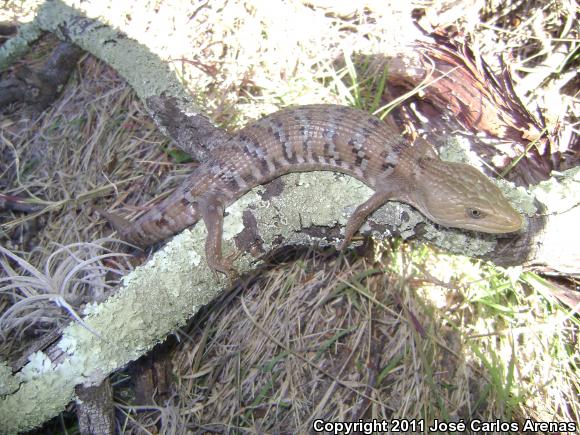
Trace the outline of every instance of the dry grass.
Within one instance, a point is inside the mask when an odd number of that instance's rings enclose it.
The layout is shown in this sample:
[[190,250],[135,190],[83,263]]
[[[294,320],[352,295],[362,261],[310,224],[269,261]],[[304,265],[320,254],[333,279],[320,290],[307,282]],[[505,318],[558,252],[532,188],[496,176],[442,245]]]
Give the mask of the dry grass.
[[423,246],[395,244],[384,252],[380,262],[328,258],[312,252],[263,275],[257,283],[212,308],[200,327],[199,318],[177,357],[177,398],[175,404],[182,410],[180,424],[198,432],[239,430],[260,433],[309,433],[316,418],[334,421],[417,419],[429,422],[436,418],[445,420],[524,421],[527,417],[543,421],[561,420],[577,421],[578,411],[573,401],[579,380],[568,370],[576,357],[569,347],[577,326],[565,310],[518,283],[518,278],[476,261],[435,252]]
[[[418,418],[508,420],[579,421],[577,362],[577,318],[553,300],[541,296],[519,271],[500,271],[489,265],[411,245],[393,245],[380,256],[380,261],[326,258],[314,253],[269,271],[237,298],[214,306],[201,326],[197,323],[176,355],[176,397],[147,414],[139,413],[125,431],[154,430],[150,422],[158,420],[167,433],[178,433],[186,426],[195,431],[307,432],[314,417],[336,420]],[[38,214],[1,214],[1,245],[27,263],[2,260],[0,286],[16,285],[2,291],[1,303],[4,356],[21,348],[21,337],[36,336],[81,309],[87,301],[104,296],[117,278],[109,272],[131,268],[119,257],[99,259],[114,244],[62,247],[98,239],[111,231],[91,213],[91,205],[116,209],[126,215],[146,209],[157,192],[166,192],[188,173],[195,164],[177,162],[167,148],[170,142],[160,134],[129,87],[109,67],[86,55],[60,99],[36,119],[20,106],[0,120],[1,192],[23,197],[40,206]],[[176,54],[172,63],[184,81],[220,125],[236,126],[283,105],[319,102],[357,102],[358,84],[335,79],[350,73],[334,71],[334,61],[353,52],[379,53],[405,37],[386,2],[365,2],[367,6],[342,10],[320,7],[321,1],[287,3],[271,9],[266,2],[221,2],[206,3],[180,31],[187,32],[189,55]],[[579,60],[572,50],[574,7],[571,1],[548,2],[518,1],[501,10],[490,1],[485,23],[467,15],[461,18],[492,65],[497,52],[512,56],[525,101],[538,103],[545,115],[559,119],[573,141],[579,112],[577,89],[569,95],[562,94],[574,79],[566,78]],[[33,67],[41,63],[55,42],[47,37],[22,62]],[[543,68],[545,61],[562,71],[561,76]],[[54,304],[59,297],[71,307],[67,312]],[[120,405],[119,409],[132,416],[136,408]]]
[[[109,287],[119,280],[106,274],[119,267],[126,273],[128,269],[120,254],[107,254],[107,260],[99,257],[102,253],[119,251],[119,244],[112,240],[93,241],[110,232],[96,217],[90,206],[111,207],[110,198],[115,195],[119,200],[113,204],[144,204],[152,197],[142,193],[155,191],[148,186],[160,186],[161,192],[172,179],[165,174],[175,168],[176,178],[186,173],[186,165],[170,164],[163,149],[169,141],[160,135],[129,87],[112,69],[88,55],[80,64],[75,76],[59,100],[39,117],[29,113],[26,107],[21,107],[3,119],[0,145],[2,180],[2,193],[20,197],[38,208],[38,212],[27,214],[6,212],[2,218],[2,244],[21,259],[18,266],[13,259],[2,261],[0,280],[2,299],[2,352],[5,356],[8,349],[21,349],[23,335],[35,337],[66,319],[88,302],[101,299],[94,289],[100,285],[96,276],[101,276]],[[40,44],[39,53],[33,52],[25,62],[38,63],[54,43],[50,37]],[[25,289],[19,285],[24,279],[30,287]],[[138,211],[139,207],[132,207],[124,212]],[[28,330],[32,324],[41,329]],[[85,280],[83,285],[78,285],[77,279]],[[74,267],[75,275],[67,275]],[[18,309],[10,305],[19,302]],[[69,307],[63,311],[65,300]]]

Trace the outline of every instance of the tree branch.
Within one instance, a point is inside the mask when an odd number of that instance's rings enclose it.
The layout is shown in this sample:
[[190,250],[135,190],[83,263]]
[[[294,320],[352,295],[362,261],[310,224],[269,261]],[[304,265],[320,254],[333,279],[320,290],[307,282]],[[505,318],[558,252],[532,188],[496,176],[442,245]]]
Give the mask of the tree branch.
[[19,68],[16,74],[16,78],[9,79],[0,83],[0,109],[5,106],[14,102],[21,101],[30,104],[39,112],[44,109],[56,99],[69,78],[83,52],[78,46],[67,42],[61,42],[55,49],[41,71],[35,72],[24,66]]
[[77,10],[59,1],[48,1],[39,8],[36,21],[41,30],[53,32],[61,38],[72,42],[104,61],[116,70],[129,84],[145,104],[153,118],[162,132],[176,141],[177,145],[196,160],[201,161],[206,160],[210,150],[230,136],[223,130],[218,128],[204,115],[202,110],[168,65],[147,47],[128,37],[121,32],[107,25],[106,18],[101,16],[98,20],[84,16],[82,9]]
[[[3,430],[7,432],[27,430],[58,414],[72,398],[76,385],[97,385],[108,375],[146,352],[197,312],[201,306],[215,298],[228,283],[214,275],[207,266],[204,254],[205,229],[202,224],[179,234],[145,264],[126,277],[124,285],[117,294],[98,306],[90,308],[85,320],[89,327],[97,331],[102,338],[95,336],[84,327],[75,323],[66,328],[60,341],[45,352],[51,355],[51,361],[41,352],[32,355],[32,361],[13,377],[2,379],[0,384],[20,383],[19,389],[0,401],[0,421],[4,422]],[[288,245],[339,243],[343,226],[352,210],[371,193],[367,187],[352,178],[331,173],[316,172],[287,175],[267,185],[257,187],[228,208],[224,226],[225,256],[239,250],[243,252],[236,265],[242,274],[260,265],[259,255]],[[389,203],[372,215],[369,225],[362,228],[365,233],[376,232],[381,228],[394,229],[403,236],[427,240],[445,249],[508,263],[524,255],[529,256],[528,262],[548,263],[552,260],[538,255],[552,255],[547,250],[537,248],[555,231],[563,231],[559,224],[561,216],[578,221],[580,214],[579,200],[570,196],[571,205],[565,213],[556,214],[555,225],[551,224],[553,209],[545,208],[545,223],[535,237],[521,236],[498,243],[494,237],[447,229],[437,229],[412,208],[404,204]],[[579,243],[569,243],[570,255],[579,258]],[[567,175],[571,185],[579,181],[580,169]],[[564,190],[551,194],[565,200]],[[573,238],[576,233],[572,228],[566,235]],[[519,257],[505,252],[510,250],[519,252]],[[543,192],[546,187],[541,185],[536,188]]]

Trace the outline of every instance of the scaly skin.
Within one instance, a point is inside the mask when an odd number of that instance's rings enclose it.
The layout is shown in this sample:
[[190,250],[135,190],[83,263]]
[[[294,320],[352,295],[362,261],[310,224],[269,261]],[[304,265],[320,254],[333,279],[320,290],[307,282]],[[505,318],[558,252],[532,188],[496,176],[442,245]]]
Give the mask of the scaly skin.
[[343,249],[370,214],[389,200],[399,200],[411,204],[433,221],[442,225],[489,233],[506,233],[520,230],[523,224],[522,218],[505,199],[500,190],[481,173],[469,165],[441,161],[427,141],[419,139],[411,146],[392,128],[372,115],[357,109],[333,105],[311,105],[281,110],[248,125],[215,150],[210,160],[197,168],[185,182],[169,197],[132,223],[108,213],[103,213],[124,239],[144,247],[163,240],[202,219],[207,226],[206,255],[209,266],[214,270],[226,273],[232,273],[231,264],[222,258],[221,248],[223,215],[224,209],[252,188],[287,173],[321,170],[341,172],[357,178],[375,190],[375,194],[356,209],[346,226]]

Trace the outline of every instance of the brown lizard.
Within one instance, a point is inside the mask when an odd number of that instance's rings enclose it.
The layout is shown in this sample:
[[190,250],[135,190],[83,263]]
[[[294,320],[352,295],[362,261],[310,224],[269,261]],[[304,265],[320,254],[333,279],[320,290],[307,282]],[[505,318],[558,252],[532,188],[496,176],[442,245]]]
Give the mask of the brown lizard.
[[207,261],[211,269],[228,274],[234,271],[230,262],[222,257],[222,230],[224,209],[251,189],[290,172],[326,170],[345,173],[359,179],[375,191],[371,198],[359,205],[347,223],[341,249],[347,246],[353,236],[368,216],[389,200],[403,201],[415,207],[434,222],[442,225],[489,233],[507,233],[520,230],[523,224],[522,216],[515,211],[496,186],[475,168],[465,164],[441,161],[428,141],[419,138],[411,145],[396,131],[386,123],[361,110],[335,105],[310,105],[280,110],[248,125],[214,150],[209,160],[196,168],[188,179],[170,196],[132,223],[106,212],[102,213],[112,224],[123,239],[143,247],[159,242],[201,220],[205,223],[208,233],[205,246]]

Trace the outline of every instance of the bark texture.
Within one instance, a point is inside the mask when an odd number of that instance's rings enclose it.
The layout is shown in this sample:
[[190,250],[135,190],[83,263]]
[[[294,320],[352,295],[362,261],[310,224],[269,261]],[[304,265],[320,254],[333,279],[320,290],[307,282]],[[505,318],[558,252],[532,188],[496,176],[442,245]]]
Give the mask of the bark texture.
[[114,410],[112,390],[108,377],[99,386],[83,387],[77,387],[76,391],[77,401],[77,413],[79,425],[79,430],[82,435],[87,435],[91,434],[100,435],[111,435],[115,433],[115,425]]
[[26,67],[21,67],[17,72],[15,77],[0,83],[0,108],[15,102],[23,102],[32,105],[36,111],[41,111],[50,105],[57,97],[68,80],[83,52],[79,47],[68,42],[62,42],[56,47],[51,56],[41,71],[33,71]]

